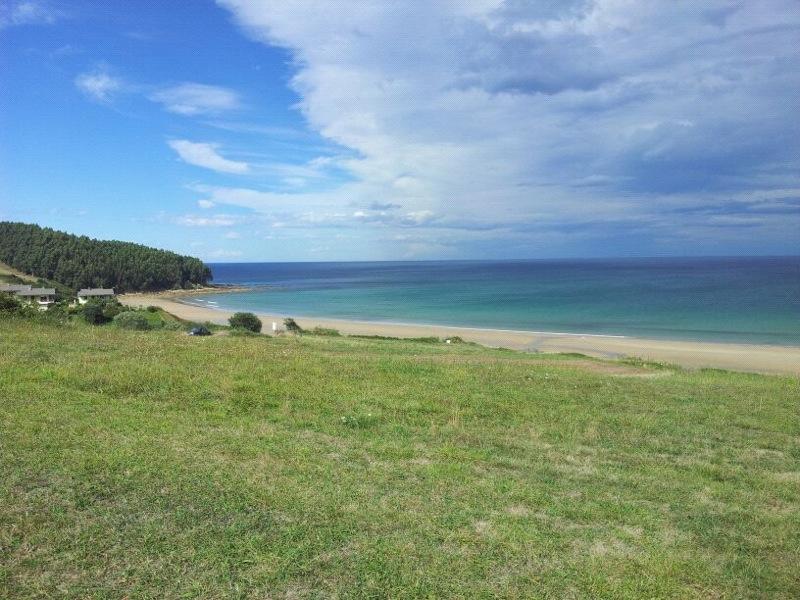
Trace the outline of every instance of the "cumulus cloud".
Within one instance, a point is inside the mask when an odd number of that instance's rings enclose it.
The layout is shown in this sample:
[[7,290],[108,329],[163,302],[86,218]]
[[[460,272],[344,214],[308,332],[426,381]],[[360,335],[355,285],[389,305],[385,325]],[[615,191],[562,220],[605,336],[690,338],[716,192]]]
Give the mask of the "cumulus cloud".
[[218,144],[208,143],[193,142],[186,140],[169,140],[168,144],[179,156],[186,163],[224,173],[243,174],[249,172],[249,165],[245,162],[234,161],[225,158],[217,152]]
[[152,93],[149,97],[152,101],[162,104],[167,111],[187,116],[206,115],[214,115],[242,108],[242,103],[238,94],[233,90],[223,87],[190,82],[186,82],[173,86],[164,88]]
[[[557,3],[527,3],[498,0],[471,0],[467,2],[379,1],[364,4],[301,0],[270,3],[257,0],[218,0],[250,36],[291,51],[298,69],[291,83],[301,98],[299,106],[311,126],[336,144],[352,150],[352,157],[339,162],[353,180],[324,193],[280,195],[241,191],[219,194],[262,211],[278,202],[291,203],[317,215],[322,205],[332,214],[346,213],[348,205],[366,207],[362,221],[376,216],[370,205],[398,205],[407,222],[421,225],[524,223],[528,235],[568,231],[570,223],[595,223],[613,237],[635,221],[639,231],[655,235],[704,216],[676,212],[676,207],[720,201],[735,194],[768,194],[774,189],[799,187],[800,125],[793,108],[800,89],[800,4],[792,0],[711,0],[695,4],[625,0],[567,0]],[[589,226],[574,228],[573,235],[586,235]],[[707,227],[723,226],[723,221],[707,219]]]
[[54,23],[64,16],[64,12],[48,3],[34,0],[16,1],[4,3],[0,8],[0,28],[24,25],[49,25]]
[[98,102],[106,103],[112,100],[115,95],[123,90],[123,81],[119,78],[111,74],[107,66],[100,66],[91,71],[83,73],[77,76],[75,80],[75,85],[87,96],[91,99]]

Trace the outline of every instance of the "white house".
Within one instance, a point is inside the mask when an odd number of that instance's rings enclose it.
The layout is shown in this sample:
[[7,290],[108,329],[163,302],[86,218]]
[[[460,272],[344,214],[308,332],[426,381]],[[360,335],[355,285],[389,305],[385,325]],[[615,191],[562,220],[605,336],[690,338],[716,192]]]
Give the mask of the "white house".
[[113,289],[93,288],[85,288],[78,291],[77,296],[78,303],[85,304],[89,299],[109,298],[113,298],[115,294]]
[[55,301],[55,289],[49,288],[32,288],[28,285],[28,289],[25,289],[15,292],[15,295],[24,301],[30,302],[37,305],[38,309],[43,311],[48,309]]

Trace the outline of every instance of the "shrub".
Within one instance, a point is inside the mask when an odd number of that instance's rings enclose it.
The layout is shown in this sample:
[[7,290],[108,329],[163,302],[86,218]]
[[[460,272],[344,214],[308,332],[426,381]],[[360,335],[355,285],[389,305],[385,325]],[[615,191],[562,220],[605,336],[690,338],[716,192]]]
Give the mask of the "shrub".
[[95,300],[90,300],[83,306],[82,311],[83,317],[86,322],[93,325],[99,325],[107,322],[111,319],[105,316],[103,303]]
[[260,333],[262,326],[262,322],[257,316],[251,313],[239,312],[229,318],[229,323],[232,328],[237,328],[247,330],[256,333]]
[[81,309],[84,319],[91,324],[97,325],[106,323],[110,321],[116,316],[125,310],[121,304],[115,299],[112,298],[108,299],[90,299]]
[[292,318],[285,318],[284,321],[284,325],[287,331],[289,331],[295,334],[299,334],[303,333],[302,327]]
[[59,300],[53,304],[45,311],[41,311],[31,308],[32,311],[35,318],[43,322],[54,324],[63,324],[67,322],[69,318],[69,306],[67,302],[63,300]]
[[11,294],[3,292],[4,293],[0,293],[0,313],[4,313],[8,314],[21,312],[22,305],[18,298]]
[[106,318],[110,320],[122,312],[126,310],[120,303],[113,299],[103,301],[103,314]]
[[337,337],[341,337],[341,333],[337,330],[332,328],[327,328],[316,326],[309,332],[313,335],[322,336]]
[[178,331],[184,329],[184,325],[177,321],[161,321],[161,328],[168,331]]
[[151,313],[155,313],[159,311],[161,309],[160,308],[156,306],[150,305],[151,306],[147,306],[146,310]]
[[122,328],[142,331],[151,329],[152,327],[146,316],[140,313],[133,311],[127,311],[117,314],[113,319],[114,324]]

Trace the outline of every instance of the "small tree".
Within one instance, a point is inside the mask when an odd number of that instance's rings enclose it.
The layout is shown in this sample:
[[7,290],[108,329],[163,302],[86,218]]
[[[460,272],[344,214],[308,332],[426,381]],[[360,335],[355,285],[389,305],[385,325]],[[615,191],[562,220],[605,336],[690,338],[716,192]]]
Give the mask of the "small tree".
[[287,331],[289,331],[295,334],[299,334],[303,333],[302,327],[292,318],[287,318],[283,320]]
[[229,323],[232,328],[243,329],[257,333],[261,332],[262,322],[258,317],[252,313],[242,312],[238,312],[229,318]]
[[104,313],[104,304],[96,300],[90,300],[83,305],[82,310],[83,317],[86,322],[93,325],[100,325],[108,322],[113,317],[107,317]]
[[124,310],[121,304],[115,299],[90,299],[87,303],[82,306],[81,311],[86,322],[96,325],[102,324],[110,322],[113,318]]
[[147,318],[143,314],[133,311],[127,311],[117,314],[113,319],[114,324],[122,328],[142,331],[152,329],[151,325]]

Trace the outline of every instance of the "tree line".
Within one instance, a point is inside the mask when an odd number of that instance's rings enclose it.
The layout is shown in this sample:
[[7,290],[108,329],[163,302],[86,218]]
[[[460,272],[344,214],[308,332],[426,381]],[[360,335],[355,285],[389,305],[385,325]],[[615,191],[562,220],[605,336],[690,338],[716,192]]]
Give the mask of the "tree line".
[[128,242],[95,240],[86,236],[78,236],[31,224],[11,222],[0,222],[0,261],[27,274],[56,281],[74,290],[90,287],[114,288],[118,292],[151,291],[206,285],[212,278],[211,270],[199,259]]

